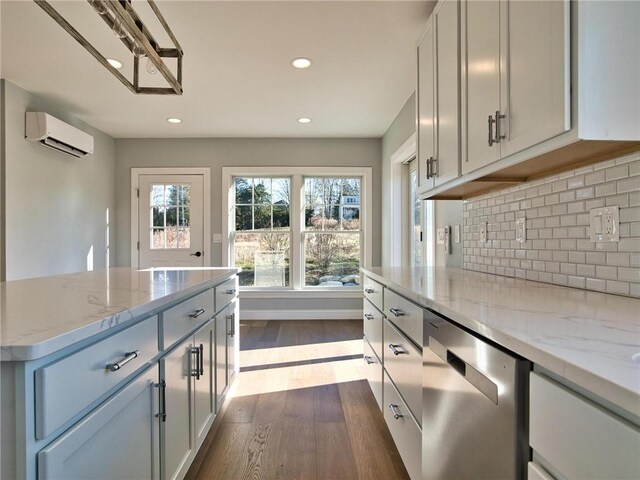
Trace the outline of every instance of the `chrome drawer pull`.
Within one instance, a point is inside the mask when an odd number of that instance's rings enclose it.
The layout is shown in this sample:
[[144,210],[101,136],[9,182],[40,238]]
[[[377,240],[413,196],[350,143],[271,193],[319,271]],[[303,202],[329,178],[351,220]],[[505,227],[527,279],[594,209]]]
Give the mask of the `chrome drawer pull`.
[[[196,377],[196,380],[199,380],[201,374],[199,366],[200,362],[200,349],[197,347],[192,347],[188,350],[191,355],[195,354],[196,358],[194,362],[195,364],[195,368],[192,367],[190,363],[190,376],[195,377]],[[191,362],[193,358],[192,356],[190,360],[190,361]]]
[[166,422],[167,413],[166,408],[166,381],[162,380],[159,384],[155,384],[161,389],[161,396],[162,412],[157,413],[155,417],[160,417],[162,420],[162,422]]
[[369,294],[373,294],[375,291],[375,290],[370,288],[366,288],[365,291],[365,293]]
[[491,114],[488,117],[488,147],[492,147],[495,142],[493,131],[493,126],[495,122]]
[[390,312],[397,317],[404,316],[406,316],[406,313],[400,309],[398,308],[390,308]]
[[[231,337],[235,337],[235,314],[231,314],[226,316],[227,324],[227,335]],[[231,322],[229,325],[229,321]]]
[[134,351],[125,353],[125,357],[121,361],[114,363],[107,363],[106,367],[109,371],[114,372],[120,369],[128,363],[139,356],[140,352],[138,349]]
[[199,346],[199,357],[200,365],[199,369],[200,371],[200,375],[204,375],[204,346],[205,345],[201,344]]
[[367,364],[372,364],[376,363],[376,362],[372,360],[372,357],[365,355],[364,356],[364,360],[365,360]]
[[236,289],[228,289],[227,291],[226,289],[226,294],[233,295],[236,293]]
[[502,135],[500,131],[500,121],[501,119],[505,119],[505,115],[501,114],[500,115],[500,111],[496,111],[495,114],[495,138],[494,143],[500,143],[500,140],[505,139],[505,135]]
[[400,413],[398,409],[398,405],[390,403],[388,406],[392,413],[395,420],[402,418],[404,415]]
[[189,314],[189,317],[193,318],[197,318],[201,315],[205,313],[205,309],[203,309],[201,308]]
[[367,313],[364,315],[367,320],[373,320],[374,318],[373,314]]
[[402,350],[400,350],[397,348],[401,346],[399,345],[390,344],[388,345],[389,349],[393,352],[393,354],[397,356],[401,354],[407,354],[407,352]]

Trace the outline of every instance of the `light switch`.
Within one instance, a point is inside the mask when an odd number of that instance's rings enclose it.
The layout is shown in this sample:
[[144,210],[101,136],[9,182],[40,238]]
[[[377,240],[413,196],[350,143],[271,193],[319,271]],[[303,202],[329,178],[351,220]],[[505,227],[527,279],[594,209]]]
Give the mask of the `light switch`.
[[609,206],[590,210],[590,240],[593,242],[619,242],[619,206]]
[[437,238],[437,244],[445,245],[445,228],[439,228],[436,230]]
[[456,244],[460,243],[461,241],[461,226],[460,224],[456,224],[454,228],[454,240]]
[[212,235],[213,239],[213,243],[222,243],[222,235],[218,233],[215,233]]

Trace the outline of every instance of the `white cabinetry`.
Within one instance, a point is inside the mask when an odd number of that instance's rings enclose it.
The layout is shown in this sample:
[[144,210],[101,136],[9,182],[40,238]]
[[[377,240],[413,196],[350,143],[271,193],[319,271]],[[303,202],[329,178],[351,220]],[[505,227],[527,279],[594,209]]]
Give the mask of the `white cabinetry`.
[[570,127],[569,56],[569,2],[562,0],[550,2],[491,0],[462,2],[462,90],[464,109],[462,172],[467,173],[567,131]]
[[158,410],[158,390],[156,382],[158,377],[158,366],[150,368],[56,440],[37,454],[39,480],[54,479],[76,480],[97,479],[112,480],[121,479],[159,479],[158,428],[156,414]]
[[[530,377],[530,408],[529,431],[530,444],[534,452],[534,459],[538,456],[550,465],[549,471],[559,472],[560,478],[599,479],[625,479],[640,478],[640,462],[637,457],[640,450],[640,429],[582,396],[538,373],[532,373]],[[545,470],[539,466],[529,465],[529,472],[533,469],[538,471],[540,478],[544,478]]]
[[460,7],[459,2],[452,0],[442,0],[437,4],[427,26],[427,30],[418,45],[418,92],[417,96],[418,130],[418,148],[421,189],[436,187],[458,177],[460,173],[460,51],[459,18]]
[[233,377],[236,366],[235,344],[237,323],[236,308],[237,303],[234,301],[216,315],[215,324],[215,386],[217,409],[219,411]]
[[200,330],[195,334],[194,349],[196,353],[197,365],[194,366],[195,376],[193,377],[194,403],[194,427],[196,438],[196,448],[199,448],[203,442],[216,413],[215,404],[215,378],[213,373],[214,369],[215,337],[215,320],[208,323]]

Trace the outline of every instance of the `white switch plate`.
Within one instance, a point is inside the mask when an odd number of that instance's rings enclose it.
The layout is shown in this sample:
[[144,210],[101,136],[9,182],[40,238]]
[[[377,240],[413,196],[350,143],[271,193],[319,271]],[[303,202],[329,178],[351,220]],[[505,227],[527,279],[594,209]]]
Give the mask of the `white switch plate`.
[[525,243],[526,241],[526,219],[525,217],[521,217],[516,219],[516,241],[520,243]]
[[212,235],[213,239],[213,243],[222,243],[222,235],[218,233],[215,233]]
[[487,222],[481,222],[480,225],[480,242],[485,243],[487,242]]
[[460,224],[456,224],[454,228],[454,240],[456,244],[460,243],[461,241],[461,226]]
[[445,233],[444,231],[445,240],[444,244],[445,248],[445,253],[451,254],[451,228],[450,226],[446,226],[445,228],[444,226]]
[[619,206],[609,206],[590,210],[590,240],[593,242],[619,242]]

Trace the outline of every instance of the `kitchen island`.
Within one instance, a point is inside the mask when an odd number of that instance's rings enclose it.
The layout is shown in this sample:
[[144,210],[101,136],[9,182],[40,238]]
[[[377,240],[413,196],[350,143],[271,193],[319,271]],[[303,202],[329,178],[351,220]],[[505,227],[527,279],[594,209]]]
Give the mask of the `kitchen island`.
[[184,269],[114,269],[6,282],[0,283],[0,364],[2,376],[1,430],[2,436],[2,478],[86,478],[90,471],[92,478],[180,478],[184,475],[220,409],[237,370],[237,269],[194,268]]
[[[528,414],[529,432],[525,431],[533,451],[529,478],[590,478],[607,467],[610,475],[623,465],[640,474],[640,464],[635,456],[640,444],[640,300],[453,268],[391,268],[364,268],[365,310],[375,310],[374,314],[365,315],[365,353],[377,349],[367,334],[367,325],[372,320],[396,328],[407,345],[426,350],[429,346],[428,334],[423,335],[423,311],[434,312],[442,318],[501,348],[531,362],[533,367],[522,407]],[[396,358],[383,348],[376,359],[384,366],[383,381],[387,374],[423,432],[426,427],[423,412],[411,407],[410,389],[403,398],[403,385],[392,378],[393,371],[386,368],[387,360]],[[534,477],[540,471],[553,473]],[[416,457],[415,452],[405,456],[410,459]],[[377,388],[377,382],[371,382],[375,393]],[[379,344],[388,344],[386,337]]]

